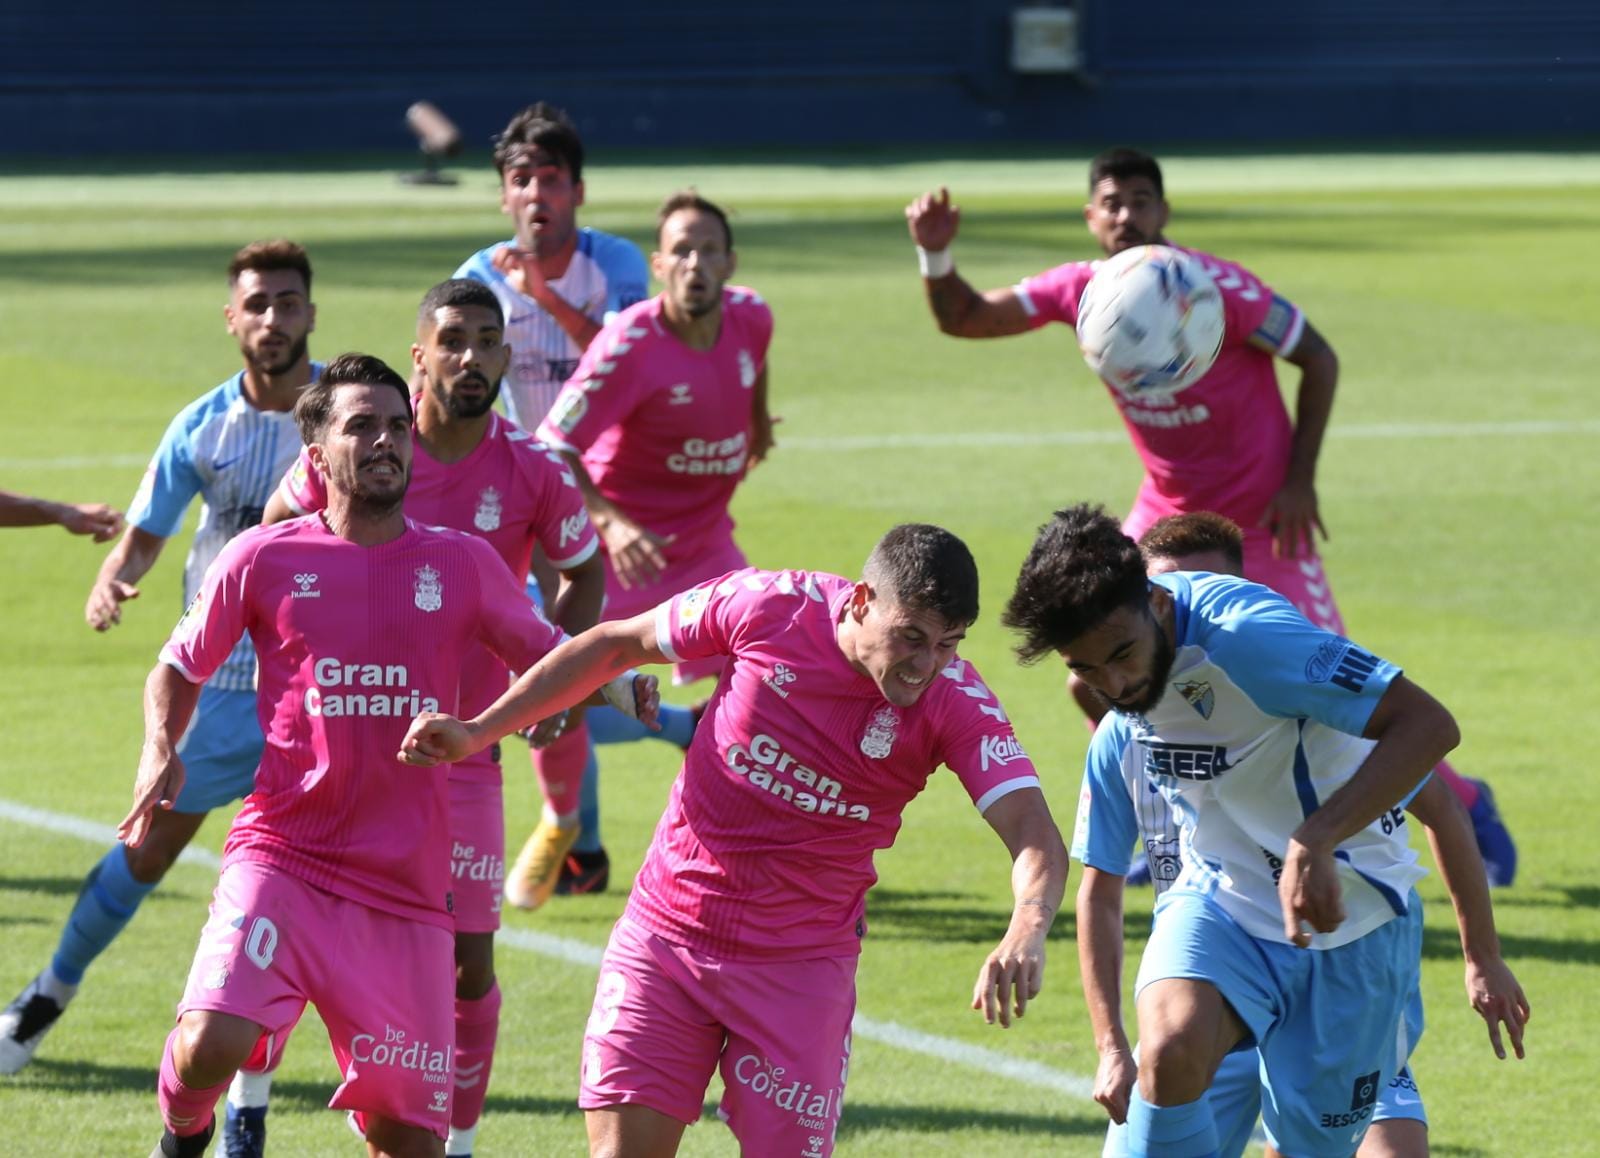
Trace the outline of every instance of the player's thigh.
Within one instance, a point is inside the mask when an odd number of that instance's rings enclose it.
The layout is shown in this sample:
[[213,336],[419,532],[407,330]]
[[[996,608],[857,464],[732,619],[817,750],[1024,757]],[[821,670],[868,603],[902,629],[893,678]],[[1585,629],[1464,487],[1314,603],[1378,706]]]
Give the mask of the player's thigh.
[[707,1006],[707,995],[718,982],[718,963],[697,952],[669,943],[624,918],[617,922],[603,957],[593,1005],[584,1037],[579,1105],[584,1111],[639,1105],[687,1125],[700,1118],[704,1095],[723,1049],[726,1029]]
[[454,999],[454,935],[451,930],[374,909],[339,897],[339,928],[334,934],[333,968],[316,982],[309,995],[323,1019],[343,1081],[328,1104],[334,1109],[359,1111],[369,1120],[384,1118],[443,1138],[448,1130],[453,1081]]
[[849,1069],[857,960],[855,956],[725,966],[716,1011],[728,1028],[728,1041],[720,1065],[725,1090],[720,1109],[746,1154],[828,1155],[832,1150]]
[[1374,1118],[1379,1097],[1409,1056],[1409,1031],[1404,1013],[1416,986],[1421,922],[1420,908],[1416,908],[1346,945],[1310,953],[1283,947],[1283,960],[1303,966],[1283,1015],[1259,1043],[1263,1060],[1263,1125],[1270,1140],[1284,1153],[1308,1158],[1353,1154]]
[[124,853],[130,874],[141,883],[152,884],[160,881],[191,841],[205,821],[207,812],[182,813],[158,807],[151,811],[149,828],[143,841],[136,847],[124,846]]
[[591,1158],[672,1158],[676,1153],[686,1126],[684,1122],[643,1105],[631,1104],[586,1110],[585,1119]]
[[178,744],[177,753],[184,765],[185,782],[172,809],[178,813],[204,814],[238,800],[252,791],[264,743],[257,713],[257,697],[253,691],[226,691],[209,686],[203,687],[190,726]]

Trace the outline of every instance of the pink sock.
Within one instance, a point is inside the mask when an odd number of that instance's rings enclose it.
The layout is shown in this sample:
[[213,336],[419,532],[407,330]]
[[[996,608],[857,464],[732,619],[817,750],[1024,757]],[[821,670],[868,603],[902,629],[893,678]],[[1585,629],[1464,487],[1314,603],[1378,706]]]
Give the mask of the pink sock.
[[1458,797],[1464,806],[1470,810],[1477,802],[1479,795],[1478,786],[1455,771],[1448,761],[1440,761],[1433,771]]
[[588,754],[589,736],[587,725],[582,723],[575,731],[565,734],[548,747],[531,751],[533,766],[546,802],[558,816],[566,816],[577,812],[579,805],[579,790]]
[[475,1126],[481,1116],[487,1091],[498,1030],[502,997],[497,981],[486,995],[476,1000],[457,999],[455,1010],[455,1080],[451,1119],[452,1128],[465,1129]]
[[213,1119],[215,1106],[227,1088],[227,1081],[205,1089],[194,1089],[184,1084],[178,1076],[173,1058],[175,1040],[179,1031],[175,1027],[167,1040],[163,1054],[158,1085],[158,1100],[165,1125],[178,1137],[188,1137],[202,1133]]

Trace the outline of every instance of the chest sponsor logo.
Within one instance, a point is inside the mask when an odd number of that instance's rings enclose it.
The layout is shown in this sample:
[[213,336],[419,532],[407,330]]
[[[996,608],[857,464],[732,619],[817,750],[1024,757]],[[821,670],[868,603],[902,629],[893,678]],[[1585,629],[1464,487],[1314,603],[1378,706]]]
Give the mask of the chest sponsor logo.
[[1321,645],[1305,666],[1305,676],[1309,683],[1329,682],[1354,694],[1359,694],[1378,665],[1377,658],[1344,639],[1331,639]]
[[980,754],[981,770],[986,772],[993,766],[1003,767],[1016,760],[1027,760],[1027,754],[1014,735],[986,735],[980,745]]
[[1118,399],[1125,418],[1134,425],[1149,428],[1172,429],[1205,424],[1211,417],[1210,410],[1203,404],[1189,405],[1176,405],[1170,409],[1157,408],[1151,404],[1163,400],[1158,396],[1140,395],[1140,406]]
[[316,587],[319,577],[316,573],[302,572],[293,576],[294,581],[299,589],[290,593],[292,599],[309,598],[320,598],[322,593]]
[[415,570],[414,603],[417,608],[425,612],[436,612],[442,608],[442,584],[439,572],[426,564]]
[[1225,746],[1215,745],[1190,745],[1146,740],[1145,774],[1152,777],[1165,777],[1196,781],[1211,780],[1230,769]]
[[[350,1039],[349,1052],[353,1061],[360,1064],[419,1073],[422,1081],[432,1084],[448,1085],[453,1079],[453,1045],[436,1045],[426,1040],[409,1040],[407,1031],[386,1024],[381,1034],[357,1033]],[[448,1112],[448,1090],[443,1090],[435,1099],[432,1109]]]
[[798,678],[796,673],[785,665],[780,663],[774,665],[772,672],[763,679],[763,683],[777,693],[780,697],[787,699],[789,694],[785,689],[786,685],[793,684]]
[[893,707],[885,706],[877,710],[870,719],[859,744],[860,752],[872,759],[883,759],[891,754],[899,722],[899,714]]
[[1188,704],[1204,719],[1210,720],[1215,704],[1215,694],[1210,684],[1205,682],[1184,682],[1173,686]]
[[735,1081],[779,1109],[795,1115],[795,1124],[805,1129],[819,1132],[806,1138],[806,1149],[799,1152],[802,1158],[821,1157],[826,1136],[830,1136],[840,1114],[842,1103],[842,1086],[819,1089],[788,1074],[786,1067],[777,1065],[764,1056],[747,1053],[734,1062],[733,1073]]
[[589,519],[586,513],[580,512],[562,520],[559,535],[559,544],[563,549],[570,543],[581,540],[589,524]]
[[870,818],[870,810],[867,806],[850,802],[842,797],[843,786],[839,781],[819,773],[795,759],[775,738],[762,732],[745,744],[732,744],[723,755],[727,768],[757,788],[783,800],[803,812],[864,822]]
[[742,430],[736,435],[721,439],[690,438],[685,440],[680,450],[669,454],[665,461],[666,468],[673,473],[695,476],[714,475],[738,475],[744,470],[747,457],[747,434]]
[[741,386],[746,389],[753,388],[757,378],[757,371],[753,358],[747,349],[739,349],[738,354],[738,363]]
[[669,389],[668,398],[668,405],[688,405],[693,403],[692,390],[692,384],[687,382],[674,385]]
[[439,700],[411,686],[408,668],[403,664],[369,664],[345,663],[334,657],[325,657],[315,661],[312,670],[313,685],[306,688],[302,699],[308,715],[331,718],[344,717],[410,718],[421,712],[439,711]]
[[499,529],[502,524],[503,509],[501,496],[494,487],[484,488],[480,495],[473,521],[474,527],[485,534]]

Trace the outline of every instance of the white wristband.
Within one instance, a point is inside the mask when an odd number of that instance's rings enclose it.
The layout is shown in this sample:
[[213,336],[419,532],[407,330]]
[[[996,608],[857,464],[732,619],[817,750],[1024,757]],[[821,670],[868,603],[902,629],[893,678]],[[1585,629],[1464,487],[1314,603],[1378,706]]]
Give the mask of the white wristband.
[[630,719],[638,719],[638,710],[635,692],[635,680],[638,674],[635,670],[629,670],[607,682],[600,690],[603,699]]
[[920,270],[923,278],[936,279],[946,276],[954,271],[954,262],[949,248],[941,250],[931,251],[918,246],[917,251]]

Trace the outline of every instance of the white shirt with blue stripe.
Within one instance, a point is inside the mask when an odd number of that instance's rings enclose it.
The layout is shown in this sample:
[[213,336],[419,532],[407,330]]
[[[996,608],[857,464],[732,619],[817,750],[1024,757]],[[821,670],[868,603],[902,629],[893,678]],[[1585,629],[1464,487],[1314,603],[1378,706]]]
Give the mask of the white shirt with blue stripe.
[[[209,566],[229,540],[242,531],[260,523],[266,503],[301,450],[301,438],[291,413],[259,410],[244,396],[243,370],[184,408],[170,423],[127,513],[129,524],[165,539],[175,535],[194,496],[202,496],[201,513],[184,569],[184,606],[192,601]],[[255,654],[246,635],[207,684],[220,690],[249,691],[255,687]],[[313,378],[321,372],[322,364],[312,363]]]
[[[1171,807],[1181,834],[1181,885],[1206,892],[1252,936],[1287,944],[1276,884],[1289,838],[1306,817],[1353,776],[1375,744],[1360,737],[1374,709],[1400,669],[1341,637],[1312,626],[1287,600],[1265,587],[1228,576],[1177,572],[1152,580],[1172,593],[1175,619],[1175,658],[1165,695],[1149,713],[1117,716],[1097,732],[1086,764],[1086,785],[1121,786],[1125,810],[1134,808],[1127,786],[1136,775],[1152,780]],[[1407,842],[1406,828],[1387,813],[1339,845],[1335,855],[1347,916],[1337,931],[1314,936],[1311,948],[1326,949],[1351,942],[1405,911],[1412,886],[1424,874]],[[1119,840],[1126,865],[1127,818],[1104,827],[1106,840]],[[1079,811],[1085,849],[1095,840],[1094,821]]]
[[[1167,800],[1155,782],[1144,775],[1143,760],[1119,758],[1129,741],[1127,721],[1116,712],[1108,712],[1098,726],[1086,765],[1074,827],[1071,856],[1089,867],[1121,876],[1129,872],[1129,851],[1136,841],[1142,844],[1150,867],[1152,884],[1158,896],[1175,883],[1181,872],[1180,830]],[[1097,755],[1095,748],[1107,750]]]
[[[508,415],[519,425],[531,431],[539,425],[584,352],[582,347],[537,303],[515,290],[490,260],[497,249],[517,244],[514,239],[482,249],[460,265],[453,276],[479,281],[493,290],[505,314],[505,339],[512,348],[512,362],[504,382],[503,394]],[[586,227],[579,230],[577,247],[563,276],[549,280],[550,289],[597,324],[648,296],[649,270],[641,250],[632,241]]]

